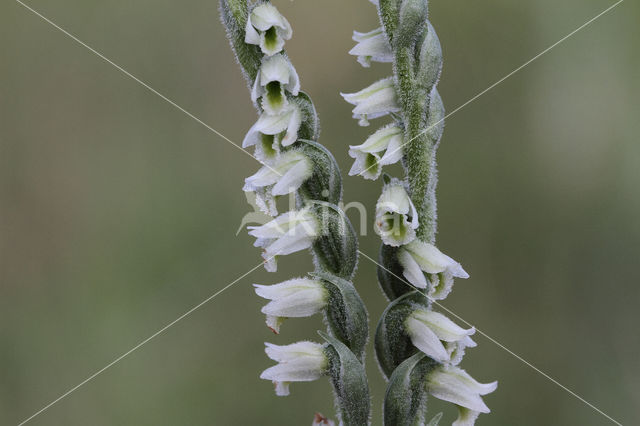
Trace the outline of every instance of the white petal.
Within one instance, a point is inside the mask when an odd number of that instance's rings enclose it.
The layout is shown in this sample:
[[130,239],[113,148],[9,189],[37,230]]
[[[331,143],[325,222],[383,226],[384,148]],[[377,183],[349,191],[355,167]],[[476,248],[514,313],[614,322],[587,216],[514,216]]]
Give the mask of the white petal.
[[272,27],[275,26],[285,30],[290,30],[290,26],[288,22],[284,17],[277,9],[276,7],[269,3],[264,3],[255,7],[252,11],[250,17],[252,23],[255,28],[260,31],[266,31]]
[[368,153],[377,153],[386,150],[393,138],[402,135],[402,129],[394,125],[388,125],[378,130],[371,135],[367,139],[363,144],[355,146],[350,146],[350,149]]
[[454,366],[445,366],[431,372],[428,379],[428,392],[437,398],[453,403],[477,412],[486,413],[490,411],[480,396],[494,391],[497,387],[497,382],[485,384],[479,383],[463,370]]
[[461,340],[475,333],[475,328],[465,329],[459,326],[442,314],[437,312],[422,309],[418,309],[412,313],[412,317],[428,326],[438,337],[441,340],[448,342],[452,342]]
[[[401,160],[403,155],[402,146],[403,139],[401,131],[391,137],[387,148],[385,152],[380,161],[380,165],[388,165],[393,164]],[[415,217],[417,218],[417,214]]]
[[312,162],[305,157],[303,157],[296,161],[294,165],[289,168],[278,180],[272,190],[273,195],[275,196],[288,194],[298,189],[312,174]]
[[291,361],[285,364],[278,364],[263,371],[259,378],[279,382],[286,381],[311,381],[316,380],[323,375],[324,371],[311,365],[304,360],[299,361]]
[[375,153],[367,153],[355,150],[350,150],[349,155],[353,158],[355,158],[355,162],[349,172],[349,176],[358,175],[362,175],[365,179],[374,180],[380,176],[382,169],[379,163],[379,156]]
[[290,394],[289,387],[290,382],[280,382],[274,381],[275,391],[277,396],[287,396]]
[[287,132],[281,142],[283,146],[288,146],[292,144],[297,141],[298,137],[298,132],[302,123],[302,118],[300,110],[297,106],[293,106],[289,116],[289,120],[287,124]]
[[451,258],[441,252],[438,248],[431,244],[418,240],[416,240],[405,247],[411,254],[424,272],[435,274],[446,271],[450,272],[454,276],[463,278],[467,278],[468,276],[461,266]]
[[353,36],[353,40],[359,43],[349,51],[349,54],[359,57],[359,62],[366,67],[372,61],[387,63],[393,62],[393,53],[386,36],[383,32],[381,27],[367,33],[354,32]]
[[277,362],[286,362],[294,360],[300,357],[324,357],[323,345],[317,343],[308,341],[302,341],[287,345],[277,345],[269,343],[265,343],[265,351],[268,357]]
[[249,16],[248,20],[247,18],[247,23],[245,27],[245,43],[249,44],[258,45],[260,42],[260,36],[252,24],[251,20],[251,16]]
[[427,281],[425,276],[417,262],[414,259],[411,254],[407,252],[403,247],[398,253],[398,260],[402,267],[403,265],[403,275],[409,283],[418,288],[427,288]]
[[431,358],[437,361],[442,362],[448,361],[450,357],[444,346],[436,334],[425,324],[409,315],[406,321],[405,325],[407,333],[408,333],[414,346]]

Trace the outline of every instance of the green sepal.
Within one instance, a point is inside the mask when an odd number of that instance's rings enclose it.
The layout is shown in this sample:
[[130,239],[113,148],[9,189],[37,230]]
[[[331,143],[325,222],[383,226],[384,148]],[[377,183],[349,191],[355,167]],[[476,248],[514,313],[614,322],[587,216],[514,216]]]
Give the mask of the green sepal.
[[297,105],[300,109],[302,115],[301,120],[302,120],[300,128],[298,132],[298,139],[318,140],[320,131],[318,116],[314,105],[309,95],[302,91],[296,96],[291,98]]
[[347,280],[351,280],[357,266],[357,259],[358,240],[352,225],[342,210],[336,205],[330,203],[313,200],[310,204],[317,216],[322,230],[320,235],[313,244],[314,262],[316,266],[316,270],[329,272]]
[[263,56],[259,46],[245,43],[245,29],[249,12],[249,8],[247,0],[220,0],[220,13],[222,22],[226,29],[228,38],[232,49],[241,68],[250,89],[253,85],[259,69],[261,65],[261,61]]
[[409,337],[406,333],[404,324],[408,316],[419,307],[423,307],[428,305],[428,300],[425,295],[417,291],[413,291],[395,300],[388,305],[381,317],[376,329],[375,340],[375,348],[376,358],[385,377],[390,377],[394,369],[406,359],[418,351],[413,345]]
[[314,164],[312,176],[304,182],[298,191],[302,201],[307,200],[318,200],[328,202],[334,204],[339,204],[342,198],[342,179],[339,168],[335,159],[331,153],[322,145],[311,140],[301,139],[296,145]]
[[[383,424],[387,426],[413,426],[424,425],[426,412],[427,392],[425,380],[427,375],[439,364],[421,353],[417,353],[404,361],[393,371],[386,390],[383,406]],[[436,416],[429,424],[438,423],[440,417]]]
[[346,345],[356,356],[360,361],[364,362],[365,347],[368,339],[368,314],[365,305],[356,290],[352,283],[334,275],[322,272],[310,273],[311,276],[320,280],[328,293],[328,302],[325,311],[325,320],[332,335]]
[[379,284],[385,295],[389,301],[394,300],[401,296],[414,290],[414,287],[404,280],[403,273],[403,268],[397,260],[397,256],[399,248],[381,244],[379,255],[379,266],[377,266],[377,275]]
[[441,45],[435,30],[429,21],[427,21],[421,44],[419,47],[418,68],[416,77],[418,85],[428,90],[432,87],[436,85],[440,77],[443,62]]
[[328,343],[325,350],[328,360],[328,374],[333,387],[340,424],[346,426],[361,426],[370,424],[370,416],[371,406],[370,397],[366,374],[363,365],[349,349],[349,348],[337,339],[319,330],[318,334]]

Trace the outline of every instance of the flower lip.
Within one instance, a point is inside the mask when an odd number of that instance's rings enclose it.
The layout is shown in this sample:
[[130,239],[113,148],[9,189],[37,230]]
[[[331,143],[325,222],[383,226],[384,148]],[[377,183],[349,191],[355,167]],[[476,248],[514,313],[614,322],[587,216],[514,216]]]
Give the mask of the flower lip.
[[292,30],[290,25],[284,16],[280,14],[276,7],[269,3],[263,3],[256,6],[249,15],[245,29],[245,43],[259,45],[264,55],[271,56],[283,50],[285,41],[290,39],[292,35]]
[[375,230],[378,235],[380,235],[384,243],[388,245],[398,247],[409,243],[415,239],[418,226],[418,214],[404,186],[400,180],[396,179],[392,179],[389,183],[385,184],[382,193],[377,202],[376,207],[376,215]]

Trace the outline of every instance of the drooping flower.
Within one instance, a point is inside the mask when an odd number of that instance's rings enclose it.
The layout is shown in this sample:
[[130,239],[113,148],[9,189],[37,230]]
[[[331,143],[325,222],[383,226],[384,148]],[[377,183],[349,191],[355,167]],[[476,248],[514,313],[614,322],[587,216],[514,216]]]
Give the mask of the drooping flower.
[[388,63],[393,62],[393,52],[386,36],[381,27],[365,33],[354,31],[352,39],[358,43],[349,52],[349,54],[356,56],[359,63],[365,67],[370,67],[372,61],[384,63]]
[[312,381],[318,379],[326,372],[328,365],[328,360],[325,354],[323,345],[307,341],[301,341],[290,345],[280,346],[268,343],[265,343],[266,347],[265,352],[271,359],[279,363],[263,371],[259,378],[273,381],[275,385],[276,395],[283,396],[289,395],[289,382]]
[[396,125],[388,125],[378,130],[370,136],[367,139],[362,145],[350,146],[349,154],[355,161],[348,175],[362,175],[364,178],[374,180],[380,176],[382,170],[382,166],[387,165],[394,164],[402,158],[402,129]]
[[397,179],[393,179],[392,181],[384,186],[382,193],[377,202],[376,209],[375,231],[381,238],[385,244],[396,247],[407,244],[415,239],[418,226],[418,214],[402,182]]
[[278,214],[274,197],[288,194],[297,190],[313,173],[313,163],[302,151],[292,150],[283,153],[270,165],[266,165],[260,168],[257,173],[245,179],[245,184],[243,188],[244,192],[254,192],[256,195],[256,203],[264,213],[274,216]]
[[[450,289],[453,282],[453,277],[464,278],[468,278],[469,276],[459,263],[441,252],[438,248],[431,244],[416,239],[410,243],[400,248],[398,255],[398,260],[403,268],[403,276],[414,286],[420,288],[427,288],[427,279],[423,272],[430,273],[432,278],[435,277],[442,280],[439,284]],[[434,286],[432,281],[429,296],[440,299],[446,296],[445,292],[439,290],[437,294],[431,294]]]
[[388,77],[372,84],[368,87],[358,92],[350,94],[341,93],[344,99],[355,106],[352,112],[354,118],[359,119],[360,126],[366,126],[369,124],[368,119],[380,117],[390,113],[399,111],[393,77]]
[[290,103],[287,107],[278,114],[273,114],[263,113],[254,125],[250,128],[243,141],[242,147],[256,146],[256,157],[262,161],[267,161],[275,159],[280,151],[280,146],[287,146],[293,144],[297,139],[302,120],[300,109],[295,103]]
[[269,3],[262,3],[255,7],[249,15],[246,26],[245,42],[249,44],[259,45],[262,51],[265,55],[270,56],[282,51],[286,40],[290,39],[292,35],[292,29],[289,23],[284,16],[280,14],[276,7]]
[[428,393],[437,398],[445,401],[453,403],[461,407],[460,416],[454,425],[462,426],[473,425],[479,413],[489,413],[490,411],[480,396],[493,392],[497,387],[497,382],[483,384],[478,382],[462,369],[454,366],[443,365],[438,367],[428,374],[426,384]]
[[262,98],[261,104],[264,110],[270,114],[276,114],[282,112],[289,104],[285,91],[289,91],[292,95],[297,96],[300,89],[300,84],[298,75],[294,67],[284,54],[278,54],[273,56],[264,58],[255,80],[251,95],[253,102],[257,102],[258,98]]
[[424,309],[417,309],[409,315],[405,321],[405,330],[411,339],[413,344],[425,354],[438,362],[456,365],[461,361],[466,347],[475,347],[476,343],[469,337],[475,333],[474,327],[466,330],[457,325],[447,317],[437,312]]
[[250,235],[256,237],[256,241],[253,246],[264,248],[262,256],[265,260],[265,269],[270,272],[275,272],[277,269],[277,256],[290,254],[310,247],[313,243],[320,233],[320,225],[318,219],[309,209],[305,209],[284,213],[268,223],[261,226],[252,226],[248,227]]
[[311,316],[319,312],[326,306],[328,298],[328,293],[324,286],[319,281],[306,278],[296,278],[281,283],[269,286],[254,284],[255,292],[260,296],[271,301],[260,310],[266,315],[266,323],[276,334],[279,333],[279,327],[284,318],[293,317],[306,317]]

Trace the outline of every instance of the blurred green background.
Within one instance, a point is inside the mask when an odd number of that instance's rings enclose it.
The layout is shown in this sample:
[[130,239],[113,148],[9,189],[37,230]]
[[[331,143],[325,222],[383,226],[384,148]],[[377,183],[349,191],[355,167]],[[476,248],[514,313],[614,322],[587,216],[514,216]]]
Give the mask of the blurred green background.
[[[250,210],[241,189],[245,177],[257,170],[256,162],[12,0],[0,6],[0,424],[16,424],[260,262],[259,252],[245,232],[235,235],[241,216]],[[640,99],[640,5],[627,1],[449,119],[439,154],[439,247],[462,262],[473,278],[458,283],[446,306],[625,425],[638,423],[640,416],[639,319],[640,183]],[[310,425],[314,411],[334,414],[328,382],[293,384],[290,398],[276,398],[269,383],[257,377],[271,363],[263,353],[263,341],[285,344],[298,339],[317,339],[321,318],[287,321],[278,337],[267,331],[250,283],[268,284],[304,274],[311,266],[307,253],[284,257],[277,273],[255,272],[33,420],[32,425]],[[104,2],[31,0],[28,4],[238,143],[256,117],[218,18],[217,1],[113,0]],[[449,112],[613,3],[605,0],[469,1],[432,1],[431,18],[444,48],[445,66],[439,89]],[[306,90],[313,96],[324,128],[320,140],[334,153],[344,172],[352,165],[346,147],[359,143],[382,122],[360,129],[338,92],[357,90],[390,73],[388,63],[363,70],[349,54],[351,31],[376,27],[375,10],[367,0],[274,1],[294,26],[294,38],[286,45]],[[478,425],[606,425],[612,423],[485,338],[478,336],[479,347],[469,351],[463,366],[480,381],[499,380],[499,391],[485,398],[494,413],[480,417]],[[386,303],[377,286],[374,265],[362,258],[355,283],[369,307],[372,329]],[[360,201],[372,207],[381,185],[353,177],[345,179],[345,201]],[[374,423],[378,425],[384,385],[371,353],[366,364],[373,392]],[[360,249],[374,257],[380,242],[369,227]],[[431,415],[445,409],[445,425],[456,416],[448,406],[434,402]]]

